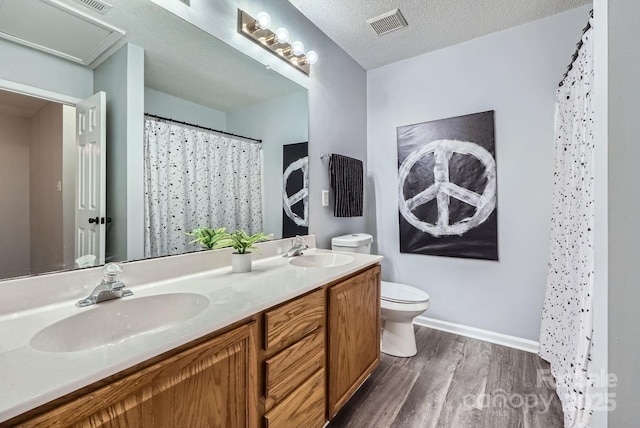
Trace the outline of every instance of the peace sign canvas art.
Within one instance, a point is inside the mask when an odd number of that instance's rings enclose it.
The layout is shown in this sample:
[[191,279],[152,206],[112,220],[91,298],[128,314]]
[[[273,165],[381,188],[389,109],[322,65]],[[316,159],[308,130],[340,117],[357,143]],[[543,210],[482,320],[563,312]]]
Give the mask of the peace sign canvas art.
[[397,129],[398,157],[398,193],[401,252],[454,257],[498,260],[497,231],[497,179],[495,153],[494,111],[478,113],[399,127]]
[[283,184],[282,191],[283,211],[282,238],[308,234],[309,216],[309,180],[308,141],[303,143],[289,144],[283,146]]

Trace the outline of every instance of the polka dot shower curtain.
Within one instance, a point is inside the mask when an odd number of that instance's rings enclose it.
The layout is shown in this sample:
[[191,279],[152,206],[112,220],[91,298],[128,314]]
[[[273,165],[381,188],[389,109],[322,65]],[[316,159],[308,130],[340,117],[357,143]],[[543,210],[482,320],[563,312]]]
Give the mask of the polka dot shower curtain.
[[249,235],[262,231],[262,175],[261,144],[231,137],[195,127],[175,123],[146,116],[145,121],[144,142],[145,216],[145,258],[177,254],[198,249],[197,244],[188,244],[193,238],[185,234],[198,227],[225,228],[229,230],[244,229]]
[[551,240],[547,287],[541,328],[540,347],[540,356],[550,362],[552,373],[556,380],[557,392],[563,406],[566,427],[589,427],[592,414],[590,356],[592,341],[592,299],[594,266],[593,233],[594,215],[594,157],[592,92],[593,86],[593,29],[589,28],[583,35],[581,47],[571,69],[557,92],[555,134],[555,149]]

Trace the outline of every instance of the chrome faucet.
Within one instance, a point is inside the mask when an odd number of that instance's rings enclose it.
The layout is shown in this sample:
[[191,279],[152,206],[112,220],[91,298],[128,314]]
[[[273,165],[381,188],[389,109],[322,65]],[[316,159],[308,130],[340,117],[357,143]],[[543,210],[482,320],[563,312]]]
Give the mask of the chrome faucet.
[[88,297],[77,302],[75,306],[84,307],[96,304],[105,301],[130,296],[134,293],[130,290],[124,289],[125,285],[123,282],[119,281],[117,277],[123,272],[122,268],[116,263],[110,263],[103,268],[104,277],[100,284],[98,285]]
[[282,256],[288,258],[292,257],[297,256],[304,254],[301,252],[310,248],[305,244],[304,240],[301,236],[297,235],[295,239],[293,246],[287,251]]

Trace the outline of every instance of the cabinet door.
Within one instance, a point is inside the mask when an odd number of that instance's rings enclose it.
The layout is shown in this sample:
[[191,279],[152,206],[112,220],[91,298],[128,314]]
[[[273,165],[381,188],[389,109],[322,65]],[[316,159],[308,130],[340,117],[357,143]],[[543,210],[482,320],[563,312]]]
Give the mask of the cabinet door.
[[253,410],[249,407],[257,401],[257,390],[254,386],[256,371],[254,341],[255,323],[238,328],[135,373],[27,422],[24,426],[129,427],[242,427],[255,426],[257,422]]
[[332,418],[379,363],[380,357],[380,267],[376,266],[328,289],[328,332],[329,378],[328,417]]

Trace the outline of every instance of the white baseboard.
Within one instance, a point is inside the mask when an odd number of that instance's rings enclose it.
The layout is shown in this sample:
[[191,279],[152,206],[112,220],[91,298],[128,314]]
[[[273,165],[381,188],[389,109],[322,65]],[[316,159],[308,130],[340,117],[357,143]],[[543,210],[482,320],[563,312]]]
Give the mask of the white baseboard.
[[434,319],[422,316],[418,316],[414,321],[414,324],[463,336],[517,349],[537,354],[539,349],[539,342],[503,334],[468,326],[453,323]]

